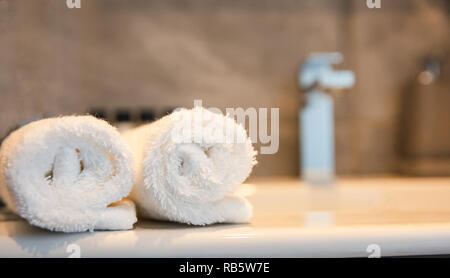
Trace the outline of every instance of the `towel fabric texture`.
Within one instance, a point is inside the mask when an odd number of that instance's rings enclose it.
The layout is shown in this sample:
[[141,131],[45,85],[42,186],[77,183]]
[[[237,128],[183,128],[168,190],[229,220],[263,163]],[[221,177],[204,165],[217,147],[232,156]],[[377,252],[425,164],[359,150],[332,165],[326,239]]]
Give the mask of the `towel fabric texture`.
[[124,199],[132,189],[134,175],[132,167],[133,160],[131,151],[116,130],[106,122],[90,116],[69,116],[57,118],[51,118],[33,122],[13,132],[3,141],[0,151],[0,196],[9,208],[27,220],[30,224],[53,231],[72,232],[80,232],[90,230],[114,230],[131,229],[136,221],[135,207],[132,202]]
[[164,117],[155,122],[124,132],[122,136],[131,148],[135,159],[134,167],[137,179],[130,196],[137,206],[138,215],[149,218],[199,225],[218,223],[243,223],[248,221],[252,214],[252,208],[249,202],[241,196],[237,196],[232,192],[247,178],[256,162],[255,157],[256,153],[244,128],[229,117],[198,107],[190,110],[182,109]]

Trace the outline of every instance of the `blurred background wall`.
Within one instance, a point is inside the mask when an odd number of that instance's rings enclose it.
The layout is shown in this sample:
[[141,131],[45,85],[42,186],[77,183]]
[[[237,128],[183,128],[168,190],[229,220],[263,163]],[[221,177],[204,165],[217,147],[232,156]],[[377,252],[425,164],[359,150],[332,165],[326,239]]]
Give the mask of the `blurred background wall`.
[[[365,0],[320,0],[290,1],[246,0],[236,1],[212,0],[81,0],[82,9],[68,9],[64,0],[0,0],[0,136],[4,136],[14,125],[38,116],[53,116],[63,114],[85,113],[96,107],[108,109],[135,109],[148,107],[159,111],[178,106],[193,107],[193,99],[202,99],[205,107],[280,107],[280,148],[276,155],[259,155],[259,163],[254,172],[255,176],[299,175],[298,113],[303,99],[295,81],[298,68],[310,52],[341,51],[346,59],[342,67],[354,70],[357,78],[356,87],[336,98],[336,130],[337,170],[339,174],[381,174],[392,173],[398,170],[403,128],[401,113],[404,101],[410,97],[405,91],[422,69],[424,59],[431,56],[447,59],[450,47],[450,14],[448,1],[414,0],[382,1],[382,9],[368,9]],[[445,108],[450,106],[448,101],[437,101],[433,104]],[[437,151],[442,155],[450,156],[450,150],[444,147]],[[441,89],[448,95],[450,86],[444,85]],[[445,126],[449,119],[444,117],[439,126]]]

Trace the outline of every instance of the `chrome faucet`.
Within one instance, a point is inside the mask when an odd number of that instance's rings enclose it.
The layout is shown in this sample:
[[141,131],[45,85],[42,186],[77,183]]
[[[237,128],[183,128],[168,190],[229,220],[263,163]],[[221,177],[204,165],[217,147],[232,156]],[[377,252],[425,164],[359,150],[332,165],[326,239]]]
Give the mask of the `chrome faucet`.
[[333,184],[335,179],[334,117],[334,106],[333,99],[330,93],[351,88],[355,82],[355,77],[353,72],[348,70],[337,70],[333,69],[332,65],[341,63],[343,59],[342,53],[318,53],[310,55],[299,71],[298,80],[300,87],[306,94],[306,106],[301,109],[299,114],[300,120],[301,170],[303,179],[309,184]]
[[327,91],[334,90],[341,90],[353,87],[355,81],[354,72],[347,70],[334,70],[332,65],[343,63],[343,55],[337,51],[332,53],[314,53],[309,56],[299,72],[298,81],[301,88],[306,91],[310,90],[315,86],[317,86],[323,90]]

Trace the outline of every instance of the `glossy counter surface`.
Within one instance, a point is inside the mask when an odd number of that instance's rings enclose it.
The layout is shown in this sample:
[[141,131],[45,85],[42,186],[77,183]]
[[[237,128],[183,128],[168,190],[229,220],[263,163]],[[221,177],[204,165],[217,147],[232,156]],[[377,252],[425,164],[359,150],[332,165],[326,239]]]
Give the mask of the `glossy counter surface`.
[[450,178],[413,179],[397,178],[377,178],[373,179],[341,179],[336,186],[310,187],[295,180],[274,180],[242,185],[238,192],[247,196],[254,206],[254,216],[249,224],[230,225],[226,224],[198,227],[162,222],[140,221],[134,230],[127,231],[66,234],[49,232],[30,226],[24,221],[3,211],[0,215],[0,257],[64,257],[81,255],[81,257],[349,257],[424,255],[450,254]]

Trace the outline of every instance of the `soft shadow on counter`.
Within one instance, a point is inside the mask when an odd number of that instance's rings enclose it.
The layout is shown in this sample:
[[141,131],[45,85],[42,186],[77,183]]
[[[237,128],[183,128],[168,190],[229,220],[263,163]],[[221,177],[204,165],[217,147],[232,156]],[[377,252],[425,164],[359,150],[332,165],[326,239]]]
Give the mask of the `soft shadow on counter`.
[[[7,235],[18,244],[23,252],[20,254],[12,254],[12,256],[29,257],[44,257],[53,256],[50,252],[57,250],[62,250],[63,253],[57,257],[61,257],[62,254],[66,257],[70,256],[70,253],[66,253],[66,249],[68,245],[76,242],[83,238],[88,237],[90,233],[89,232],[81,233],[61,233],[48,231],[28,224],[25,220],[20,219],[13,221],[8,221],[7,225],[2,225],[2,229],[5,229]],[[3,230],[1,234],[4,234]]]

